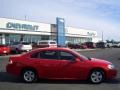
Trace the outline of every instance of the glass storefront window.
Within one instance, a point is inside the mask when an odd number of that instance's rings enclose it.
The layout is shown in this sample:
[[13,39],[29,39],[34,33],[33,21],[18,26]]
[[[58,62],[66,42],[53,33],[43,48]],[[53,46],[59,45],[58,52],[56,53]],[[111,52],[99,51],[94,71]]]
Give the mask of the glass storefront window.
[[66,37],[66,40],[72,43],[78,43],[91,42],[92,40],[92,38],[80,37]]
[[[13,42],[18,42],[22,41],[32,43],[36,43],[41,40],[49,40],[50,36],[48,36],[44,35],[46,36],[41,35],[43,36],[39,35],[22,35],[24,34],[20,35],[10,34],[5,34],[5,40],[6,44],[9,44]],[[2,36],[0,36],[1,40],[0,38],[0,43],[2,43]]]

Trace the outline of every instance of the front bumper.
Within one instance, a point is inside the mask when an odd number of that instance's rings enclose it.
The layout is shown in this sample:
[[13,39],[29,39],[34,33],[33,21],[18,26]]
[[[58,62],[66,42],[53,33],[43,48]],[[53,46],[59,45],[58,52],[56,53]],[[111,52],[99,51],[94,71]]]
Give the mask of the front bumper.
[[115,69],[110,69],[112,70],[107,70],[106,75],[106,79],[112,79],[116,77],[117,75],[117,70]]

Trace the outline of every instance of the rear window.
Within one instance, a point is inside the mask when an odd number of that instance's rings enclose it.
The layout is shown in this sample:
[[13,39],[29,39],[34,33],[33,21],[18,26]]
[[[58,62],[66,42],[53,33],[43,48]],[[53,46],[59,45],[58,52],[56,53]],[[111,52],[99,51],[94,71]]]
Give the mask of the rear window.
[[56,44],[56,42],[50,42],[50,44]]
[[22,42],[22,44],[27,45],[31,44],[27,42]]
[[48,44],[48,42],[39,42],[39,44]]
[[50,50],[52,51],[48,50],[47,51],[43,51],[35,53],[31,55],[31,58],[35,58],[48,59],[58,59],[58,55],[57,51],[54,51]]
[[21,43],[18,42],[14,42],[10,45],[17,45]]

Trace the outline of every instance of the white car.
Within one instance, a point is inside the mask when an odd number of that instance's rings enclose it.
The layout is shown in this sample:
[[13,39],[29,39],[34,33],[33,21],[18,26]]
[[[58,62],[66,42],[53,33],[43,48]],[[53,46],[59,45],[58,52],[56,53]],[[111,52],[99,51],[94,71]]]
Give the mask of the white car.
[[36,44],[40,47],[38,48],[49,47],[57,47],[57,45],[56,41],[52,40],[42,40],[40,41]]
[[24,42],[15,42],[10,45],[11,51],[14,51],[16,53],[20,53],[24,51],[31,51],[32,49],[32,45],[30,43]]

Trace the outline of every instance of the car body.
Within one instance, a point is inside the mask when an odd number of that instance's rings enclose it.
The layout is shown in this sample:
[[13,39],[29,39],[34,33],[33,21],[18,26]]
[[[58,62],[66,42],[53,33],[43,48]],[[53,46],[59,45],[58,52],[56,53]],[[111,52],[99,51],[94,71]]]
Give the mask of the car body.
[[[80,80],[85,80],[89,79],[92,83],[100,83],[105,79],[112,79],[116,76],[117,72],[113,64],[107,61],[98,59],[92,58],[91,59],[84,56],[70,49],[66,48],[58,47],[60,48],[43,48],[34,50],[21,55],[20,56],[16,56],[10,57],[9,62],[9,63],[6,67],[6,71],[11,74],[22,77],[25,82],[33,82],[37,80],[38,78],[47,79],[61,79]],[[99,81],[96,81],[97,80]]]
[[120,48],[120,43],[113,43],[112,47],[116,48]]
[[24,42],[15,42],[10,45],[11,51],[13,51],[17,53],[23,52],[24,51],[28,51],[32,50],[32,45],[30,43]]
[[10,48],[6,45],[0,45],[0,54],[9,54],[10,52]]
[[102,42],[98,42],[97,44],[96,42],[96,47],[99,48],[106,48],[106,46],[107,48],[106,43]]

